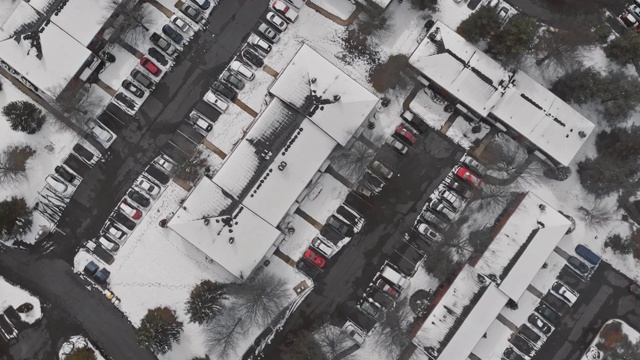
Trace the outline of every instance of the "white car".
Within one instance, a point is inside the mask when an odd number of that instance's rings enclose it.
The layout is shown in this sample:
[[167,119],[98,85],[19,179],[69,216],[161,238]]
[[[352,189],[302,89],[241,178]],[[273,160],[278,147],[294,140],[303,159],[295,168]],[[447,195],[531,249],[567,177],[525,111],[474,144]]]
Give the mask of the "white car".
[[366,334],[364,330],[349,320],[347,320],[347,321],[343,327],[343,330],[355,341],[360,345],[364,343],[366,336]]
[[143,190],[150,195],[155,196],[157,196],[160,192],[160,186],[144,178],[139,178],[135,183],[136,186]]
[[121,211],[129,217],[134,220],[138,220],[142,217],[142,213],[141,211],[130,204],[125,200],[121,201],[118,207]]
[[251,34],[248,40],[249,44],[250,44],[265,55],[269,54],[272,48],[272,46],[267,42],[255,34]]
[[416,230],[421,234],[428,238],[430,240],[435,242],[439,242],[443,239],[442,235],[430,227],[427,223],[421,223],[417,226]]
[[107,143],[113,139],[113,134],[96,122],[92,121],[91,121],[86,124],[90,127],[93,134],[97,139],[103,142]]
[[98,241],[102,247],[113,253],[118,251],[120,247],[120,245],[113,241],[101,235]]
[[181,18],[179,16],[175,15],[174,15],[171,20],[172,23],[179,29],[183,32],[186,33],[192,33],[193,31],[192,27]]
[[205,95],[203,99],[206,102],[218,110],[223,113],[225,113],[229,107],[229,103],[225,101],[222,97],[218,95],[211,90],[209,90]]
[[69,185],[64,181],[58,177],[54,175],[50,175],[48,176],[47,176],[45,182],[46,180],[47,185],[55,192],[61,195],[67,195],[67,193],[69,189]]
[[266,16],[266,19],[272,24],[279,30],[282,31],[280,32],[285,31],[288,25],[287,22],[273,12],[269,12]]
[[114,239],[118,241],[122,241],[129,235],[119,227],[112,223],[109,223],[105,229],[105,233],[107,234]]
[[312,241],[311,245],[329,259],[336,251],[336,249],[332,246],[328,244],[322,239],[318,237],[315,237]]
[[575,292],[559,281],[556,281],[551,288],[552,293],[571,306],[577,301],[578,296]]
[[393,149],[402,155],[406,154],[408,150],[408,148],[406,145],[394,138],[389,138],[388,143]]
[[156,159],[156,163],[165,170],[169,172],[171,172],[174,167],[174,163],[170,161],[166,158],[164,156],[160,156]]
[[255,75],[252,70],[242,63],[239,61],[235,60],[230,63],[229,68],[232,71],[238,74],[247,80],[252,81],[255,77]]
[[452,206],[454,209],[459,210],[464,206],[464,203],[462,199],[458,196],[452,192],[445,188],[440,188],[442,189],[438,192],[438,196],[448,204]]

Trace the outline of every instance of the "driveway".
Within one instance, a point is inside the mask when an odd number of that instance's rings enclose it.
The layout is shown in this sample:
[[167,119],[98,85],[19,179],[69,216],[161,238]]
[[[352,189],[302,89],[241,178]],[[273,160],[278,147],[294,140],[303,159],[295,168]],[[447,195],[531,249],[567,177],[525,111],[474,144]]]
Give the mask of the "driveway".
[[[344,323],[347,317],[354,318],[361,324],[369,320],[354,307],[385,261],[401,241],[402,232],[412,225],[431,193],[462,156],[463,150],[440,133],[429,131],[423,135],[395,170],[397,174],[385,187],[372,206],[364,215],[366,223],[362,231],[358,234],[336,255],[329,261],[324,272],[314,280],[315,286],[313,290],[290,317],[283,328],[263,353],[263,359],[280,359],[277,347],[288,334],[324,323],[329,318]],[[381,151],[394,151],[386,147]],[[369,325],[374,326],[370,320]]]
[[634,328],[640,330],[640,298],[630,293],[628,288],[632,281],[627,277],[611,267],[608,263],[601,263],[591,279],[585,282],[578,283],[572,282],[572,276],[564,269],[558,278],[579,292],[579,297],[576,303],[565,312],[561,324],[551,335],[533,358],[533,360],[579,360],[587,349],[602,327],[608,320],[616,318],[624,321]]

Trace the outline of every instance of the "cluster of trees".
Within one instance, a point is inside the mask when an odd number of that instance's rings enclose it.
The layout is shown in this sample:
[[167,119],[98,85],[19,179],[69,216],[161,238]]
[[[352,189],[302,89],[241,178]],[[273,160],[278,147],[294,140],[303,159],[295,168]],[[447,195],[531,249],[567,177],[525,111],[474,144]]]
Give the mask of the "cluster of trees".
[[582,186],[597,197],[602,197],[621,190],[628,190],[637,189],[636,177],[640,174],[640,169],[636,164],[640,154],[640,126],[634,125],[626,128],[618,127],[607,131],[603,131],[597,134],[595,144],[598,156],[592,158],[588,158],[578,164],[578,172]]
[[15,196],[0,202],[0,240],[16,239],[25,235],[31,227],[33,219],[32,214],[32,209],[29,208],[24,198],[19,198]]
[[33,103],[26,101],[12,101],[3,107],[2,113],[7,119],[12,130],[17,131],[24,132],[28,134],[34,134],[41,129],[47,119],[43,112]]
[[13,183],[23,181],[26,179],[26,162],[37,152],[29,146],[23,145],[19,145],[17,146],[11,146],[0,153],[0,183]]
[[630,64],[637,65],[640,54],[640,36],[634,31],[628,32],[614,39],[604,47],[604,52],[608,58],[622,66]]
[[[236,349],[239,343],[244,337],[246,332],[254,326],[266,326],[285,305],[288,297],[288,290],[284,280],[271,274],[262,272],[251,277],[243,284],[227,284],[215,283],[209,280],[204,280],[193,288],[185,305],[185,310],[190,322],[202,325],[206,343],[207,353],[217,359],[237,358]],[[157,354],[164,354],[170,351],[174,343],[179,341],[184,324],[177,319],[175,311],[166,307],[160,307],[154,309],[150,309],[141,322],[138,332],[138,344],[149,349]]]
[[633,341],[624,333],[621,322],[613,321],[603,327],[599,335],[600,337],[596,347],[604,353],[604,360],[621,360],[636,359],[640,358],[640,341]]

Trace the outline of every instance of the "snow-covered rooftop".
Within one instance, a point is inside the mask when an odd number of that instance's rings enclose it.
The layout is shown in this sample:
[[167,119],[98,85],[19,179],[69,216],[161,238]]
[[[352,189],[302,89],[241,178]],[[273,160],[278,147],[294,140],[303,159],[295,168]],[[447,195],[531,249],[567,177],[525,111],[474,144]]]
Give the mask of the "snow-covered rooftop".
[[108,2],[103,0],[69,0],[60,13],[51,17],[51,21],[65,31],[83,45],[87,46],[98,32],[111,13],[107,5]]
[[491,324],[485,331],[486,336],[481,338],[471,352],[478,358],[484,360],[502,360],[502,355],[504,351],[509,345],[509,338],[514,332],[496,319]]
[[[42,51],[42,60],[36,57],[37,52],[35,48],[31,48],[30,42],[22,39],[19,43],[13,39],[8,39],[0,42],[0,57],[24,76],[36,86],[51,96],[56,96],[55,92],[65,86],[91,54],[89,50],[52,22],[39,34]],[[16,9],[12,15],[0,30],[3,38],[17,30],[20,22],[24,23],[26,17],[35,16],[35,12],[27,3],[21,3]]]
[[311,121],[306,118],[281,152],[277,154],[269,169],[264,172],[260,180],[243,200],[243,204],[270,223],[276,227],[299,195],[306,187],[336,145],[334,140]]
[[570,106],[521,71],[513,73],[507,70],[441,22],[437,21],[429,33],[410,57],[409,63],[436,84],[444,89],[478,114],[485,117],[491,114],[518,132],[551,157],[564,165],[568,165],[596,126]]
[[344,146],[373,110],[378,101],[377,97],[306,44],[303,44],[294,57],[277,79],[270,89],[272,94],[299,110],[339,143]]
[[[28,4],[19,0],[14,7],[7,8],[8,13],[2,13],[3,20],[2,25],[0,28],[0,44],[13,36],[15,32],[25,25],[33,23],[38,20],[39,16],[38,12]],[[4,1],[8,3],[11,1]],[[4,58],[1,53],[0,56]]]
[[281,234],[278,230],[244,206],[239,206],[227,215],[219,216],[221,211],[228,207],[232,202],[217,185],[205,178],[196,187],[192,193],[169,223],[169,227],[235,276],[241,279],[246,279],[262,259]]
[[515,301],[517,302],[572,223],[567,218],[554,209],[533,193],[529,192],[522,200],[515,211],[509,218],[500,232],[493,241],[475,266],[478,272],[488,276],[492,274],[496,276],[500,282],[498,288]]

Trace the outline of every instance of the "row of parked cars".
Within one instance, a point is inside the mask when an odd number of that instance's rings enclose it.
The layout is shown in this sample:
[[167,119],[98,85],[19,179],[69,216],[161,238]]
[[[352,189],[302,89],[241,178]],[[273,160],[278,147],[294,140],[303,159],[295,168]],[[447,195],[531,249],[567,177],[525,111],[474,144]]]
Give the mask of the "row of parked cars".
[[[535,309],[527,318],[527,323],[521,325],[517,333],[513,334],[510,340],[511,345],[503,353],[503,360],[523,360],[531,358],[561,321],[563,308],[573,306],[577,300],[579,295],[577,291],[561,280],[556,280],[551,287],[550,291],[551,297],[545,297]],[[575,247],[575,255],[570,255],[567,259],[567,267],[585,281],[599,265],[601,258],[584,245],[580,244]]]
[[633,2],[625,5],[625,10],[617,17],[628,29],[639,30],[640,28],[640,0],[634,0]]
[[113,263],[114,259],[113,255],[117,253],[121,246],[125,244],[127,238],[143,217],[143,211],[151,206],[154,200],[158,198],[164,186],[169,183],[173,169],[177,165],[170,159],[161,155],[150,164],[127,192],[105,224],[100,234],[96,240],[87,242],[87,248],[92,251],[95,255],[107,264]]
[[[122,91],[118,92],[114,98],[116,103],[128,112],[135,112],[140,105],[147,92],[153,91],[157,80],[178,55],[182,48],[195,33],[195,29],[206,19],[206,11],[211,8],[212,4],[211,0],[191,0],[187,2],[180,2],[178,8],[183,16],[177,14],[171,17],[170,21],[161,28],[162,35],[155,32],[149,37],[153,46],[149,48],[147,54],[140,59],[138,68],[132,70],[129,77],[122,82]],[[218,5],[216,0],[212,6]]]

